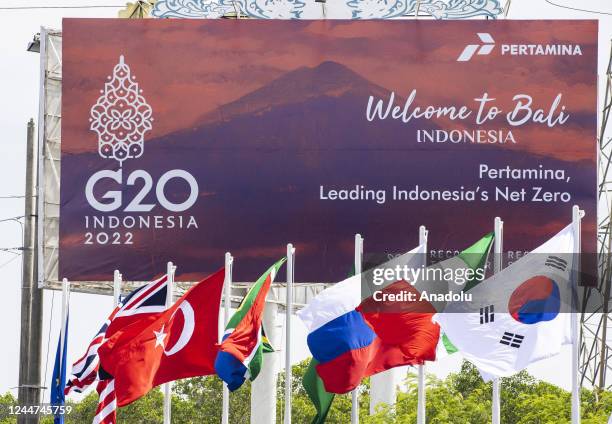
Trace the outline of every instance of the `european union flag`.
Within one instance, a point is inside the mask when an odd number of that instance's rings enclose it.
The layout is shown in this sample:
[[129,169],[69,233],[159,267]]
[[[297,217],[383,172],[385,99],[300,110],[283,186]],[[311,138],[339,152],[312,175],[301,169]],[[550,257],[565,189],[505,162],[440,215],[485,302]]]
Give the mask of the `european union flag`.
[[[66,384],[67,343],[68,337],[68,317],[67,317],[64,331],[63,346],[62,345],[61,333],[58,342],[54,367],[50,392],[50,403],[55,406],[63,406],[65,401],[64,389]],[[64,414],[59,412],[54,417],[54,424],[64,424]]]

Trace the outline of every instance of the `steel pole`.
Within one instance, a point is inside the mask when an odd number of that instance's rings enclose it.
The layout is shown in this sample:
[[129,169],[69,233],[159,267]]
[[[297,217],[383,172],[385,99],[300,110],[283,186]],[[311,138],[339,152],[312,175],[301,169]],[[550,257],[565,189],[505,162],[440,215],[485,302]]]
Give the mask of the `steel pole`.
[[[503,221],[497,216],[494,221],[494,257],[493,259],[494,273],[500,272],[502,268],[503,238]],[[499,378],[495,378],[492,383],[492,424],[500,424],[501,418],[501,381]]]
[[[167,262],[167,287],[166,310],[172,306],[174,299],[174,279],[176,270],[176,266],[171,262]],[[163,424],[171,424],[171,394],[172,382],[168,382],[163,385],[164,400],[163,405]]]
[[[219,342],[222,342],[226,327],[230,319],[232,272],[233,258],[230,252],[225,252],[225,277],[223,293],[223,324]],[[222,401],[222,417],[221,424],[229,424],[230,404],[230,394],[227,383],[223,382]]]
[[117,270],[114,271],[113,280],[113,295],[114,307],[117,307],[120,301],[121,294],[122,274]]
[[[426,398],[425,365],[417,365],[418,375],[417,398],[417,424],[426,424]],[[422,266],[427,267],[427,253],[428,231],[425,226],[419,226],[419,245],[425,245],[425,252],[422,259]]]
[[287,263],[286,268],[287,272],[286,301],[285,339],[285,399],[284,424],[291,424],[291,420],[292,402],[291,404],[292,389],[291,344],[291,320],[293,312],[293,297],[294,279],[295,249],[290,242],[287,246]]
[[[580,382],[579,369],[580,329],[577,293],[579,285],[580,269],[581,230],[581,220],[583,213],[578,206],[573,206],[572,213],[572,223],[574,231],[574,247],[573,252],[574,260],[572,264],[573,272],[572,282],[573,286],[572,294],[573,294],[571,315],[572,337],[572,362],[571,366],[572,378],[571,417],[571,424],[579,424],[581,420],[580,411]],[[604,364],[599,365],[604,367]]]
[[[362,271],[363,245],[363,237],[359,234],[355,234],[355,250],[354,261],[355,275],[360,275]],[[351,392],[351,424],[359,424],[359,404],[358,387]]]
[[[42,311],[42,290],[38,287],[37,276],[37,235],[36,224],[37,204],[35,195],[37,183],[37,148],[34,136],[34,123],[32,118],[27,125],[26,185],[25,190],[25,211],[22,262],[21,309],[20,350],[18,393],[18,404],[23,405],[39,405],[41,400],[41,350],[43,309]],[[16,421],[20,424],[39,423],[38,417],[33,415],[18,415]]]

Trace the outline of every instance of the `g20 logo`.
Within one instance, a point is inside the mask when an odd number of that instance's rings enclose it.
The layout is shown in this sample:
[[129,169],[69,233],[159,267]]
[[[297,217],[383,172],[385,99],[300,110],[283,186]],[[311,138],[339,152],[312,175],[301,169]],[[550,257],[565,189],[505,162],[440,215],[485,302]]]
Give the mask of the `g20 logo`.
[[[90,129],[97,134],[99,155],[103,158],[117,160],[120,166],[119,170],[101,170],[92,175],[86,183],[85,192],[87,201],[91,207],[97,211],[106,213],[118,211],[130,213],[147,213],[159,206],[167,211],[177,213],[184,212],[193,206],[197,200],[199,193],[197,181],[189,172],[179,169],[168,170],[155,181],[149,172],[141,169],[133,170],[125,177],[122,167],[124,161],[141,157],[144,151],[144,135],[152,129],[153,112],[123,56],[120,56],[119,61],[114,67],[112,75],[108,76],[100,95],[90,111]],[[85,233],[85,244],[133,244],[134,233],[130,232],[133,228],[146,229],[152,225],[156,228],[197,228],[197,222],[193,216],[142,216],[136,217],[129,215],[120,218],[115,215],[85,217],[85,226],[90,232]],[[188,186],[188,195],[180,201],[174,201],[168,198],[166,188],[169,182],[175,180]],[[124,190],[126,186],[134,186],[143,184],[130,199],[124,199]],[[96,188],[97,184],[114,187],[101,194]],[[150,204],[150,195],[154,190],[155,202]]]
[[[152,176],[147,171],[139,169],[131,172],[124,183],[128,186],[135,186],[138,180],[144,181],[142,187],[122,210],[126,212],[150,212],[157,204],[171,212],[184,212],[193,206],[197,200],[199,192],[199,188],[196,180],[190,173],[184,170],[176,169],[165,172],[154,184]],[[103,180],[112,180],[120,186],[123,186],[123,169],[114,171],[110,170],[98,171],[89,178],[86,185],[85,192],[87,200],[91,207],[101,212],[114,212],[123,207],[123,201],[122,190],[108,190],[98,199],[94,194],[94,189],[97,183]],[[175,203],[167,198],[165,188],[167,183],[173,179],[184,181],[189,187],[189,194],[183,202]],[[157,203],[143,203],[146,197],[152,191],[154,186]]]

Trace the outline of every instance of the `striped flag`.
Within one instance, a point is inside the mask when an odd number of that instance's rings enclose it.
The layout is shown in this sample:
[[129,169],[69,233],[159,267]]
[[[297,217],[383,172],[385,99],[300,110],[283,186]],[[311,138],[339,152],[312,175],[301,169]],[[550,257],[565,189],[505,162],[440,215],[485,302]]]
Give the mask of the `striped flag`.
[[167,291],[167,275],[159,279],[136,289],[126,296],[112,312],[91,341],[84,355],[73,364],[71,376],[65,387],[65,395],[69,394],[73,390],[79,394],[89,388],[98,378],[99,361],[98,350],[102,343],[117,331],[138,319],[154,319],[157,315],[165,310]]
[[95,414],[93,421],[93,424],[116,424],[116,410],[117,408],[115,391],[114,386],[114,379],[101,380],[98,383],[96,389],[99,395],[99,399]]
[[65,388],[65,395],[69,394],[73,390],[79,394],[88,388],[96,381],[99,362],[97,354],[97,350],[103,341],[105,333],[112,318],[119,308],[119,305],[112,312],[90,343],[84,355],[73,364],[72,370],[72,374]]
[[220,378],[227,383],[229,390],[233,391],[238,389],[248,377],[252,382],[259,373],[262,365],[264,352],[273,351],[262,329],[262,318],[266,297],[272,283],[278,271],[287,258],[283,258],[270,267],[253,285],[228,323],[215,362],[215,369]]

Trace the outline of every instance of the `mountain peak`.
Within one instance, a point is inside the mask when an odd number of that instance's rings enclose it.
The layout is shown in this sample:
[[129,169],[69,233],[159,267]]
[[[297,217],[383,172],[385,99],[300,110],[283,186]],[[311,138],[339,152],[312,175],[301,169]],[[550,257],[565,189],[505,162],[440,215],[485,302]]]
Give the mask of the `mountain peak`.
[[306,68],[319,72],[348,73],[359,77],[360,76],[347,67],[335,61],[328,60],[320,63],[320,64],[310,68]]
[[286,73],[257,89],[234,101],[223,105],[203,118],[205,122],[228,119],[239,114],[256,113],[278,105],[297,103],[311,98],[324,96],[337,97],[344,95],[349,92],[364,97],[364,101],[371,94],[381,96],[387,95],[387,90],[369,81],[346,66],[329,60],[312,67],[301,67]]
[[302,67],[285,74],[273,81],[268,85],[283,83],[295,84],[311,92],[314,88],[314,92],[320,92],[332,87],[336,89],[349,86],[353,87],[374,85],[363,77],[346,66],[334,61],[328,60],[312,67]]

